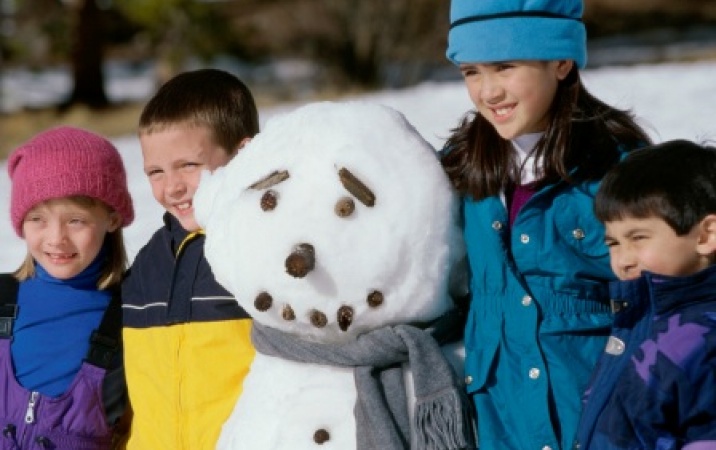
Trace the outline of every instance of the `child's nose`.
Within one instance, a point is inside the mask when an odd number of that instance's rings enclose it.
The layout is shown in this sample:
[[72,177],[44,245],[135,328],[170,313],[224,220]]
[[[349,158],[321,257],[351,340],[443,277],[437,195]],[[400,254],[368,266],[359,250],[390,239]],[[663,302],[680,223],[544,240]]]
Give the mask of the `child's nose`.
[[166,181],[165,190],[169,195],[175,195],[184,193],[186,189],[186,184],[184,178],[179,174],[169,174]]
[[622,279],[632,278],[638,275],[637,262],[633,255],[630,252],[622,251],[612,255],[612,260],[615,262],[614,267],[616,274]]
[[64,225],[58,222],[56,223],[52,223],[48,225],[48,242],[51,244],[56,245],[60,244],[64,242],[67,236],[66,229]]
[[489,74],[484,74],[480,88],[480,96],[482,100],[488,103],[494,102],[500,99],[501,93],[502,91],[497,80],[493,76]]

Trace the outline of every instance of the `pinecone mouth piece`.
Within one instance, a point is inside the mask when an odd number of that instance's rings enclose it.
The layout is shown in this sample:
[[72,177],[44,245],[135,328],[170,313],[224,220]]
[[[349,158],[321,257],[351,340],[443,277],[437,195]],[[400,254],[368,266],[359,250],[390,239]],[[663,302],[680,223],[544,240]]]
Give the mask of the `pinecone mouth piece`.
[[341,331],[346,332],[352,324],[354,316],[354,310],[352,307],[344,305],[339,308],[337,312],[337,319],[338,325]]
[[315,248],[310,244],[306,243],[302,243],[296,246],[295,246],[291,253],[286,259],[285,263],[286,271],[288,274],[296,278],[303,278],[315,268]]

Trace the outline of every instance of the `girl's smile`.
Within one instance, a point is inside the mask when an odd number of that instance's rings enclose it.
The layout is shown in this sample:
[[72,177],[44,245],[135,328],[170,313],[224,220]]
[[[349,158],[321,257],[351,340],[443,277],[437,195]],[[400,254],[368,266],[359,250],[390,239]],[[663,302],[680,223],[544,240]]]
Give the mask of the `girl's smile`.
[[481,64],[461,64],[460,69],[463,75],[470,97],[477,109],[494,127],[500,136],[505,139],[512,139],[525,134],[545,131],[550,120],[550,110],[559,82],[567,76],[574,63],[566,61],[516,61]]
[[81,205],[77,201],[67,198],[49,200],[38,204],[28,212],[23,223],[23,233],[30,254],[49,274],[59,279],[69,279],[79,274],[92,263],[101,250],[106,234],[117,230],[121,224],[121,218],[117,213],[111,212],[101,203]]

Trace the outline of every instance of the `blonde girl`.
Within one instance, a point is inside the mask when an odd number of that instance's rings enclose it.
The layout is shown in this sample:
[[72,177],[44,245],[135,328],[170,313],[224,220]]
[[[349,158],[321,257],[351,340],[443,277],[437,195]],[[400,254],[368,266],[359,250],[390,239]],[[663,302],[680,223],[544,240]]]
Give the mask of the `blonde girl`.
[[0,274],[0,383],[0,449],[44,448],[102,450],[111,448],[117,439],[119,422],[126,410],[126,389],[121,361],[121,303],[119,288],[127,263],[121,229],[132,222],[134,213],[122,161],[115,147],[103,137],[78,128],[58,127],[39,134],[13,152],[8,161],[8,171],[12,181],[11,222],[17,234],[27,244],[27,256],[15,274]]

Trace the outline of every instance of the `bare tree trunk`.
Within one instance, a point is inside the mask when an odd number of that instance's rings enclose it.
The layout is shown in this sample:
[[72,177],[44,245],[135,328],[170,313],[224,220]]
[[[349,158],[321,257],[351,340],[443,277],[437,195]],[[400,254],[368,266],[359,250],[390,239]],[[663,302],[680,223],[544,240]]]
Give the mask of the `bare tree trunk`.
[[[449,3],[443,0],[314,0],[316,4],[339,31],[333,35],[324,35],[316,34],[314,38],[318,49],[318,56],[335,64],[345,77],[352,82],[367,87],[377,87],[382,83],[386,72],[392,66],[398,66],[410,61],[425,61],[434,42],[439,42],[434,33],[437,28],[446,27],[440,36],[447,35],[447,22]],[[403,74],[404,79],[409,77]]]
[[61,106],[65,108],[75,104],[84,104],[94,108],[101,108],[110,105],[104,88],[103,59],[104,30],[102,23],[103,16],[101,11],[98,7],[95,0],[83,0],[76,10],[76,21],[72,55],[71,54],[74,86],[70,98]]

